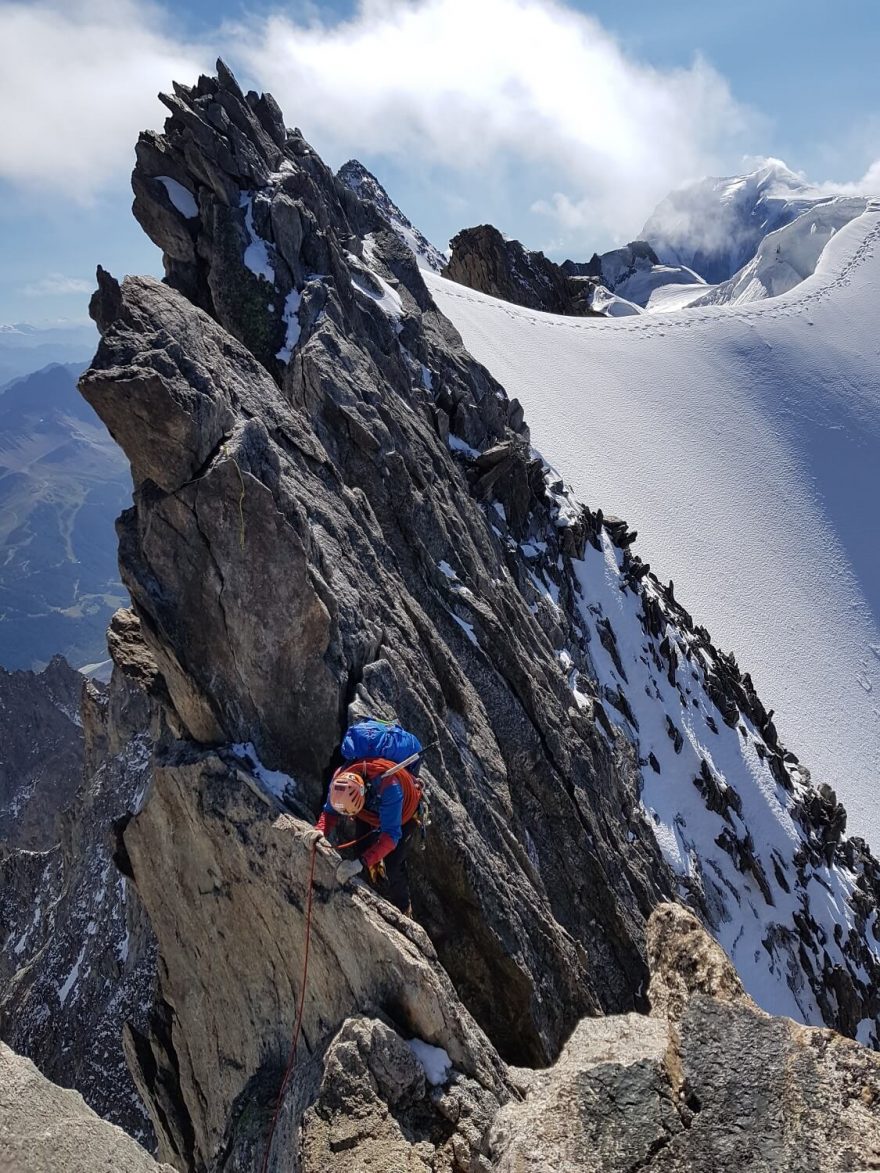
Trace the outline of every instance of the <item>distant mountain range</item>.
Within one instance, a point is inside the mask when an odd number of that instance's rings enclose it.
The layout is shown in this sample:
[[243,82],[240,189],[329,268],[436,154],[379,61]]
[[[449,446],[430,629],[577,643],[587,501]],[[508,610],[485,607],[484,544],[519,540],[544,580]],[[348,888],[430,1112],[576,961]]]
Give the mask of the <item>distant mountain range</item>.
[[[127,598],[118,577],[113,521],[131,498],[127,463],[99,420],[77,392],[76,380],[86,361],[64,365],[52,365],[6,384],[0,391],[0,664],[7,668],[39,668],[60,651],[78,668],[106,659],[105,632],[109,616]],[[22,353],[34,355],[34,348],[22,347]]]
[[11,324],[0,323],[0,387],[14,378],[30,374],[52,363],[79,363],[83,369],[97,346],[97,332],[90,323],[68,323],[64,321],[45,326],[22,322]]

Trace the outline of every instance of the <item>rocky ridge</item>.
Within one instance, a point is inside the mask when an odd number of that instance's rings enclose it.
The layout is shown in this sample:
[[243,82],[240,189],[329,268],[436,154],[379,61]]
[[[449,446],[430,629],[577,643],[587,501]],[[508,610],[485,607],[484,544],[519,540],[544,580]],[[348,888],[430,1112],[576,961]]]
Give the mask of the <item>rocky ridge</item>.
[[462,230],[451,242],[451,256],[441,276],[496,298],[539,311],[570,316],[627,316],[641,313],[657,290],[665,286],[682,287],[705,284],[697,274],[683,266],[661,264],[650,245],[644,241],[636,241],[602,255],[594,254],[588,262],[565,261],[560,266],[540,252],[527,250],[519,241],[508,239],[490,224]]
[[[307,989],[303,1053],[276,1138],[276,1162],[297,1151],[296,1127],[307,1110],[296,1168],[327,1168],[328,1154],[365,1145],[376,1132],[341,1137],[340,1097],[350,1077],[389,1143],[418,1147],[428,1169],[492,1168],[485,1128],[500,1105],[522,1093],[504,1063],[548,1064],[582,1015],[646,1010],[645,919],[657,902],[678,892],[715,931],[760,909],[767,985],[803,1000],[802,1014],[862,1036],[875,1031],[877,867],[861,843],[843,840],[844,814],[783,747],[750,682],[634,554],[627,525],[577,505],[530,445],[521,410],[467,354],[428,296],[412,256],[378,214],[333,177],[267,96],[243,95],[221,62],[218,77],[175,88],[164,135],[145,134],[138,144],[135,214],[164,252],[168,284],[102,274],[92,308],[103,342],[81,386],[131,460],[136,503],[119,521],[121,569],[134,609],[115,659],[149,689],[162,714],[152,786],[142,810],[125,826],[121,853],[159,939],[159,984],[149,1021],[129,1032],[129,1057],[157,1130],[161,1154],[182,1168],[250,1169],[287,1054],[307,888],[303,842],[266,791],[267,770],[285,773],[295,813],[314,816],[342,727],[358,712],[394,713],[433,747],[425,763],[435,822],[415,869],[417,927],[403,922],[363,886],[342,892],[330,884],[333,855],[316,861],[316,976]],[[679,870],[655,833],[643,791],[651,774],[699,801],[721,854]],[[426,1093],[399,1040],[412,1035],[446,1048],[458,1073],[454,1100]],[[711,763],[689,778],[695,712],[703,741],[749,757],[753,791],[736,791]],[[669,723],[669,760],[639,760],[637,688]],[[764,844],[754,795],[771,795],[761,814],[783,828],[787,844]]]
[[53,846],[58,840],[57,818],[71,801],[82,780],[83,738],[79,709],[83,678],[59,655],[39,674],[28,671],[8,672],[0,668],[0,741],[4,750],[0,768],[0,851],[10,846],[38,850]]
[[530,308],[552,313],[586,316],[601,311],[593,308],[593,300],[601,285],[601,275],[592,273],[569,272],[537,251],[526,250],[519,241],[507,239],[492,225],[482,225],[461,231],[450,242],[451,256],[441,274],[448,279],[494,297]]
[[[12,807],[22,813],[6,827],[0,850],[0,1038],[36,1063],[45,1077],[78,1090],[93,1109],[148,1145],[153,1143],[152,1126],[129,1073],[123,1046],[124,1025],[147,1023],[155,971],[155,940],[134,891],[117,867],[115,822],[137,808],[148,783],[153,740],[149,701],[142,688],[132,686],[118,671],[108,688],[88,681],[57,660],[27,688],[29,673],[12,673],[3,680],[7,712],[11,712],[10,692],[17,688],[16,722],[41,760],[33,778],[22,768],[18,792],[12,792]],[[60,703],[68,730],[65,760],[50,755],[45,722],[32,716],[42,708],[32,698],[37,685],[49,691],[49,706]],[[24,755],[11,735],[5,741],[10,765],[24,764]]]
[[337,179],[356,193],[361,200],[373,204],[405,245],[412,251],[420,267],[440,273],[447,263],[447,257],[435,247],[405,215],[390,197],[377,178],[357,160],[350,160],[337,171]]
[[880,1131],[875,1107],[880,1089],[880,1057],[829,1031],[799,1027],[789,1019],[766,1016],[746,994],[730,962],[692,915],[676,905],[660,905],[648,925],[651,1017],[632,1015],[582,1020],[556,1063],[546,1072],[516,1072],[526,1091],[524,1102],[509,1102],[494,1119],[490,1136],[492,1167],[502,1173],[527,1173],[547,1170],[619,1173],[637,1168],[661,1173],[689,1173],[694,1170],[741,1169],[777,1171],[870,1169],[880,1166]]

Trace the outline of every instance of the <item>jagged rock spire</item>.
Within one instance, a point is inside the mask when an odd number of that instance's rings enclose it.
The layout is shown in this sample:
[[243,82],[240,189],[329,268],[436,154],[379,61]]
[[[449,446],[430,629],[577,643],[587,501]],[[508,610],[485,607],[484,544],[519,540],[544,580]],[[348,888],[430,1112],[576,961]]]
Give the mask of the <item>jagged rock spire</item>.
[[[164,135],[142,136],[134,180],[140,218],[164,250],[168,280],[104,281],[94,308],[103,341],[81,387],[131,459],[135,505],[119,522],[121,570],[161,683],[167,726],[152,796],[125,834],[135,881],[155,919],[162,962],[154,1028],[134,1046],[166,1152],[198,1168],[255,1141],[247,1106],[269,1102],[290,1030],[289,952],[254,918],[302,928],[301,856],[272,839],[241,786],[260,785],[250,754],[289,776],[294,809],[314,818],[345,722],[367,712],[397,717],[435,747],[424,764],[435,824],[416,862],[416,913],[450,979],[435,1007],[412,1007],[389,973],[404,963],[407,935],[330,1005],[315,998],[304,1066],[291,1093],[288,1139],[318,1087],[318,1067],[338,1029],[358,1051],[382,1045],[380,1028],[343,1026],[355,1010],[404,1034],[415,1025],[456,1049],[475,1074],[478,1051],[512,1063],[547,1064],[583,1015],[646,1010],[645,920],[659,899],[686,898],[718,933],[736,916],[749,931],[762,981],[806,1016],[854,1031],[877,1015],[877,946],[867,935],[878,892],[877,866],[861,844],[842,842],[840,821],[815,811],[807,774],[783,748],[749,681],[637,558],[625,523],[579,506],[531,446],[520,409],[470,356],[432,302],[412,256],[381,216],[335,178],[296,132],[282,138],[272,102],[241,91],[226,70],[190,89],[176,86]],[[672,722],[662,782],[707,828],[705,859],[695,847],[686,883],[668,867],[640,794],[662,763],[639,760],[639,721]],[[710,758],[743,763],[736,788],[709,765],[695,776],[676,769],[675,731]],[[254,978],[242,986],[222,918],[230,907],[254,933],[244,957]],[[346,908],[347,948],[372,956],[373,916]],[[321,890],[316,932],[330,942],[338,893]],[[199,948],[183,954],[181,925],[198,919]],[[498,1100],[511,1090],[501,1064],[497,1083],[479,1085]],[[227,1024],[234,1040],[218,1065],[217,1034]],[[469,1138],[465,1156],[479,1169],[483,1139]],[[152,873],[150,842],[163,851],[161,875]],[[285,866],[297,871],[279,905]],[[470,1031],[458,997],[484,1032]]]

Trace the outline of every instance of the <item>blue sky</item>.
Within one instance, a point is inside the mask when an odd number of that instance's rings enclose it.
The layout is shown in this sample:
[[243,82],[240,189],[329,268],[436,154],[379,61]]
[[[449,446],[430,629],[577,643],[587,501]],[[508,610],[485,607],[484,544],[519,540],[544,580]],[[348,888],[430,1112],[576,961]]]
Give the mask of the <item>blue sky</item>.
[[460,226],[487,221],[552,255],[582,257],[635,236],[654,204],[671,186],[701,174],[738,172],[746,155],[779,157],[817,181],[857,182],[880,159],[880,90],[875,81],[880,48],[880,7],[875,0],[843,0],[834,6],[812,0],[743,0],[723,5],[691,0],[662,4],[642,0],[554,3],[549,0],[346,0],[318,4],[191,0],[171,8],[143,0],[0,0],[0,103],[16,112],[0,125],[0,322],[83,316],[97,261],[115,273],[161,270],[159,257],[130,215],[128,177],[138,128],[160,127],[165,112],[153,95],[171,79],[189,80],[221,51],[246,85],[273,90],[286,113],[334,167],[355,154],[384,181],[394,199],[441,248]]

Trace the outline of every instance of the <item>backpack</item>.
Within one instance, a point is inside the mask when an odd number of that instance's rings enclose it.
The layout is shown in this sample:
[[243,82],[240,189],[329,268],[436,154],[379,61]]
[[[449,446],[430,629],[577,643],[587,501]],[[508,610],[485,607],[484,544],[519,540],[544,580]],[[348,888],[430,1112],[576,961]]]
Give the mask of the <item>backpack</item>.
[[[414,754],[421,753],[423,748],[421,743],[415,736],[396,724],[382,721],[370,717],[364,719],[349,727],[341,743],[341,754],[344,761],[349,762],[365,758],[381,758],[395,764],[403,761]],[[420,763],[416,762],[409,767],[409,772],[415,775],[418,771]]]

